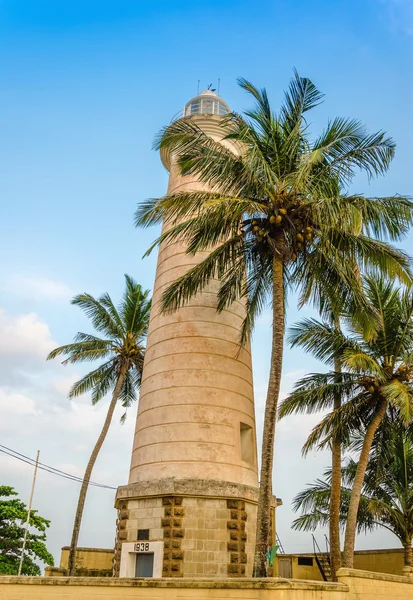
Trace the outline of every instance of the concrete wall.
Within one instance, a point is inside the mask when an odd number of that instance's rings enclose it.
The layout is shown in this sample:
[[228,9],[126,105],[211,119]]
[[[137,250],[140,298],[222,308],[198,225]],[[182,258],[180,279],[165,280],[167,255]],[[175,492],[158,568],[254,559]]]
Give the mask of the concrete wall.
[[[392,549],[356,551],[354,557],[354,565],[355,569],[379,573],[386,573],[396,575],[402,575],[404,564],[404,550],[400,548]],[[283,554],[277,556],[275,573],[281,576],[286,572],[280,569],[280,561],[290,561],[291,567],[291,577],[294,579],[304,579],[317,580],[321,581],[322,577],[313,554]],[[298,562],[299,558],[305,556],[313,559],[313,566],[299,565]]]
[[338,572],[339,581],[347,585],[350,592],[350,600],[411,600],[413,597],[413,576],[408,577],[398,576],[388,574],[374,573],[360,570],[346,569],[340,569]]
[[[112,564],[114,551],[113,549],[93,548],[86,548],[78,547],[76,553],[76,568],[85,568],[89,570],[112,570]],[[60,568],[66,569],[68,568],[69,548],[70,547],[66,546],[62,548],[60,563]]]
[[341,569],[338,574],[340,583],[331,583],[280,579],[204,580],[178,579],[142,579],[66,578],[16,577],[6,576],[0,577],[0,600],[84,600],[101,598],[105,600],[241,600],[389,600],[410,600],[413,596],[413,577],[400,577],[387,574],[376,574],[363,571]]
[[[0,600],[87,600],[91,599],[118,600],[263,600],[350,600],[347,586],[342,584],[324,583],[284,580],[202,580],[195,581],[187,579],[173,580],[163,579],[153,580],[131,579],[117,579],[109,580],[101,579],[73,578],[0,577]],[[391,600],[397,600],[394,596]]]
[[[92,548],[85,548],[79,547],[76,551],[76,571],[78,576],[97,577],[103,577],[112,576],[113,570],[113,565],[114,549]],[[62,547],[59,567],[45,567],[45,577],[63,577],[67,574],[69,551],[69,546]]]
[[375,550],[357,551],[355,552],[354,561],[354,568],[356,569],[381,573],[387,573],[396,575],[400,575],[403,573],[404,561],[404,549],[400,548],[395,549]]

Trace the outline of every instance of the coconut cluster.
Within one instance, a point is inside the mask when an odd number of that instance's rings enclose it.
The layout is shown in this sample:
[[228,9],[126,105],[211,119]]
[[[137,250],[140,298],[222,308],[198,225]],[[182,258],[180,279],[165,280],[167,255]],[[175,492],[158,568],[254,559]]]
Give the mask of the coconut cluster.
[[362,380],[361,384],[363,388],[371,394],[378,390],[380,386],[379,382],[378,382],[372,377],[365,376]]
[[413,367],[411,366],[405,366],[401,365],[398,369],[396,373],[396,377],[399,381],[410,382],[412,378],[413,372]]
[[275,209],[267,216],[258,218],[245,222],[245,232],[250,233],[254,236],[259,243],[265,243],[269,237],[274,239],[279,236],[279,232],[283,231],[287,240],[288,238],[289,255],[292,260],[296,260],[298,254],[306,250],[307,246],[312,243],[314,234],[313,227],[308,223],[304,223],[302,219],[296,216],[292,210],[289,211],[283,206]]

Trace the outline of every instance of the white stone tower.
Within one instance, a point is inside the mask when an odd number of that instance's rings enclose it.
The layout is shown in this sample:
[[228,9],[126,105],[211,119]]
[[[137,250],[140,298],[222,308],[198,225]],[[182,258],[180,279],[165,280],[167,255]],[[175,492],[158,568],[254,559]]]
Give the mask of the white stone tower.
[[[216,311],[218,281],[212,282],[208,288],[179,310],[165,314],[160,313],[159,302],[165,289],[192,266],[202,260],[206,253],[188,256],[182,244],[169,242],[161,245],[158,257],[147,346],[131,462],[129,484],[118,489],[116,503],[119,513],[115,573],[124,576],[146,575],[161,576],[251,576],[252,569],[257,493],[257,458],[251,357],[249,344],[239,352],[240,328],[245,315],[245,305],[239,300],[220,313]],[[207,134],[219,140],[223,138],[222,117],[229,110],[227,104],[211,90],[206,90],[185,105],[182,118],[194,120]],[[163,152],[160,158],[170,174],[167,194],[203,188],[195,176],[181,176],[169,153]],[[226,144],[236,153],[237,147]]]

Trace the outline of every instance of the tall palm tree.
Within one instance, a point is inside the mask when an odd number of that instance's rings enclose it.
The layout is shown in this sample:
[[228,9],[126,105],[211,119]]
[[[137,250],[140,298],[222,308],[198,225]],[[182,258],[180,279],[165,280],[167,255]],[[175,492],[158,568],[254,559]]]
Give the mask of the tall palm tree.
[[[412,544],[413,536],[413,437],[411,428],[406,429],[395,421],[384,428],[385,443],[374,444],[370,454],[362,490],[357,517],[357,531],[368,532],[380,527],[390,530],[400,541],[404,549],[404,566],[413,566]],[[320,526],[328,525],[330,518],[330,509],[332,486],[332,473],[330,468],[325,471],[323,480],[317,480],[297,495],[292,502],[295,511],[301,509],[302,513],[293,523],[293,528],[300,530],[313,530]],[[340,508],[340,520],[342,527],[346,524],[352,488],[357,470],[357,462],[350,457],[342,470],[342,490]],[[365,432],[359,432],[351,447],[359,447],[363,442]],[[375,437],[383,437],[379,427]]]
[[[266,558],[269,539],[274,436],[282,365],[285,312],[285,289],[296,286],[301,290],[301,300],[318,299],[326,292],[344,301],[347,293],[358,285],[352,265],[355,261],[364,267],[380,268],[404,280],[408,277],[408,260],[403,253],[370,236],[398,239],[406,233],[412,222],[412,203],[403,197],[373,198],[346,196],[344,192],[357,169],[363,169],[370,177],[386,172],[394,153],[394,143],[381,132],[369,135],[358,121],[335,118],[315,141],[311,141],[306,120],[307,113],[321,102],[322,95],[308,78],[300,78],[296,72],[278,115],[272,111],[266,92],[241,79],[238,83],[256,100],[256,107],[242,116],[232,113],[222,120],[222,140],[213,139],[203,132],[191,118],[177,120],[161,132],[156,147],[172,152],[183,175],[191,171],[210,191],[185,192],[146,201],[137,209],[136,224],[144,227],[166,221],[168,226],[149,251],[164,240],[186,242],[189,255],[208,250],[209,255],[165,291],[162,306],[164,310],[178,308],[206,286],[213,277],[221,281],[216,309],[221,310],[238,298],[246,297],[247,311],[240,338],[242,344],[247,339],[257,316],[269,301],[272,307],[272,351],[264,421],[254,575],[266,576]],[[228,139],[240,148],[241,154],[236,156],[225,146]]]
[[126,284],[123,299],[116,308],[107,292],[97,299],[89,294],[80,294],[72,299],[72,304],[79,306],[91,320],[95,330],[105,337],[100,337],[80,332],[76,335],[73,343],[56,348],[48,355],[47,360],[53,359],[59,356],[68,356],[61,364],[65,364],[103,360],[102,364],[74,384],[69,393],[69,398],[74,398],[91,391],[91,400],[94,405],[110,392],[112,396],[102,430],[94,447],[87,465],[80,491],[74,523],[69,555],[68,574],[73,577],[76,570],[75,557],[86,495],[93,468],[110,426],[114,411],[118,402],[126,409],[137,399],[136,393],[140,386],[144,357],[144,345],[148,327],[150,308],[149,291],[144,291],[130,276],[125,275]]
[[347,335],[324,323],[308,320],[296,326],[295,334],[315,357],[325,360],[331,360],[335,353],[341,356],[342,374],[332,371],[322,374],[311,374],[298,382],[293,393],[281,404],[280,417],[293,413],[309,413],[329,409],[334,406],[335,398],[338,392],[344,402],[340,408],[330,411],[312,431],[304,447],[304,453],[314,446],[326,448],[337,435],[347,444],[353,432],[365,428],[352,489],[346,524],[343,563],[345,567],[352,567],[357,523],[357,514],[370,452],[375,434],[390,408],[396,410],[406,425],[413,421],[413,296],[410,290],[403,291],[382,279],[369,277],[365,281],[366,296],[379,315],[380,325],[374,337],[365,338],[354,324],[348,323],[349,331]]

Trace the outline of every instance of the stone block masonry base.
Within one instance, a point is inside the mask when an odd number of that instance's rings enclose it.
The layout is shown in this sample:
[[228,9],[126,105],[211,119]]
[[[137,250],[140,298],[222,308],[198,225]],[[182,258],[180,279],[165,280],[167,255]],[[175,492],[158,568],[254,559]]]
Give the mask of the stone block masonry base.
[[[151,545],[157,542],[163,553],[161,572],[153,572],[153,577],[182,578],[200,578],[204,577],[221,578],[243,578],[252,576],[254,550],[257,490],[246,486],[208,482],[207,486],[199,482],[199,491],[195,482],[176,481],[160,482],[163,494],[158,496],[147,494],[162,491],[151,484],[145,486],[134,484],[119,489],[116,504],[118,509],[117,536],[114,563],[114,576],[133,577],[133,566],[136,562],[136,547],[140,553],[141,545],[133,545],[144,539]],[[215,495],[208,497],[198,494],[201,489]],[[158,563],[154,553],[154,565]],[[123,567],[126,560],[129,567]]]

